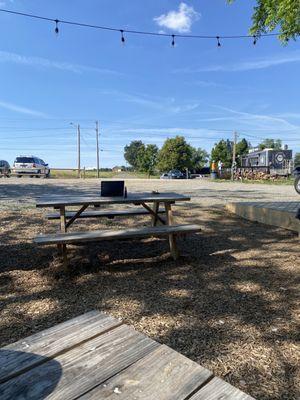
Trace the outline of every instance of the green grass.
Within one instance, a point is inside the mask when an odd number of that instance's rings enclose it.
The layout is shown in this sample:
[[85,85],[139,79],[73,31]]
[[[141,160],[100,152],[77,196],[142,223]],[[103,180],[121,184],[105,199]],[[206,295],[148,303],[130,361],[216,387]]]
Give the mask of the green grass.
[[[132,179],[138,178],[143,179],[148,179],[148,175],[145,173],[133,172],[123,171],[125,172],[102,171],[101,170],[99,178],[105,178],[109,179],[109,178]],[[51,169],[51,178],[58,179],[73,179],[78,177],[77,169],[71,170],[63,170]],[[81,171],[81,177],[83,178],[90,179],[97,178],[97,171],[93,170],[94,171],[85,171]],[[150,177],[150,179],[159,178],[155,175]]]
[[226,182],[230,183],[239,182],[237,183],[256,184],[276,185],[293,185],[294,183],[294,179],[290,177],[291,178],[281,178],[274,180],[249,180],[245,179],[241,180],[236,180],[232,181],[229,179],[210,179],[211,182],[222,183]]

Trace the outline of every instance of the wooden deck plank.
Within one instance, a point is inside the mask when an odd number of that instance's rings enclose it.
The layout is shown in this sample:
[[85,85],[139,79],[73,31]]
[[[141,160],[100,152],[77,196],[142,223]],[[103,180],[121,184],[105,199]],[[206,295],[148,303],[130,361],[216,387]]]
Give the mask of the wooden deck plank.
[[135,399],[144,400],[182,400],[212,377],[212,373],[189,359],[166,346],[163,345],[158,348],[131,366],[97,387],[80,398],[86,400],[113,399],[117,398],[121,400]]
[[34,400],[45,398],[49,399],[70,400],[76,398],[87,392],[135,362],[148,354],[160,345],[147,337],[135,331],[126,325],[122,325],[102,335],[96,337],[56,357],[55,360],[51,360],[20,375],[0,385],[0,396],[1,400],[8,400],[20,398]]
[[227,400],[254,400],[254,398],[250,396],[238,389],[228,383],[217,377],[215,377],[206,385],[192,396],[189,400],[220,400],[218,399]]
[[[132,208],[134,209],[122,210],[117,210],[95,211],[86,211],[80,214],[78,218],[104,218],[125,217],[130,216],[147,215],[150,213],[149,212],[143,209],[138,209]],[[58,213],[48,213],[46,216],[47,219],[51,220],[60,218],[60,214]],[[66,214],[66,218],[69,219],[73,217],[76,213],[76,212],[71,211],[67,211]],[[166,211],[162,210],[159,210],[158,213],[163,213]]]
[[38,244],[53,244],[72,243],[96,241],[124,239],[140,238],[152,236],[163,236],[171,234],[169,233],[178,234],[183,233],[181,234],[196,232],[200,231],[201,229],[199,225],[187,225],[183,225],[161,226],[142,228],[137,229],[135,228],[130,229],[114,230],[89,231],[87,232],[71,232],[37,236],[33,241]]
[[120,325],[121,322],[109,316],[97,311],[93,311],[80,316],[33,335],[10,345],[3,347],[0,351],[0,383],[5,381],[29,369],[46,361],[46,357],[53,357],[97,335],[101,335],[108,330]]

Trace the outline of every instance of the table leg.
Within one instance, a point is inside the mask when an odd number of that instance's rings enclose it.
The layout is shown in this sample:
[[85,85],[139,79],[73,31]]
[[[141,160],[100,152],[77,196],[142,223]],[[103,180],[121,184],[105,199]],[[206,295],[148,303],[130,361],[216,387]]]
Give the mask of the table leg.
[[[61,206],[60,209],[60,222],[61,232],[65,233],[67,231],[66,224],[65,206]],[[67,270],[68,265],[67,254],[67,249],[66,244],[61,244],[63,245],[58,245],[58,246],[61,251],[63,259],[63,264],[64,270]]]
[[[170,234],[169,236],[169,240],[170,252],[174,260],[178,259],[179,255],[178,249],[177,247],[176,238],[174,234]],[[167,221],[167,225],[174,225],[174,219],[171,207],[171,204],[166,202],[165,205],[166,217]]]
[[153,207],[153,211],[154,215],[152,215],[152,225],[153,227],[157,225],[158,218],[159,202],[154,202]]

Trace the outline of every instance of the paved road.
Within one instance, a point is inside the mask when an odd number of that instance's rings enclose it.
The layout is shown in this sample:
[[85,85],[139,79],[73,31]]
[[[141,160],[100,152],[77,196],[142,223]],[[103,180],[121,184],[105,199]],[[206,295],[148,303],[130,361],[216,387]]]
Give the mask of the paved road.
[[[157,190],[161,192],[166,191],[174,191],[190,195],[193,199],[193,202],[199,203],[204,206],[212,205],[217,206],[224,206],[227,202],[238,201],[299,201],[300,197],[295,191],[293,186],[285,185],[247,184],[236,182],[214,182],[204,179],[186,180],[128,179],[126,183],[128,191],[137,191],[141,192],[146,191]],[[0,181],[0,208],[19,208],[24,207],[29,208],[34,207],[35,199],[40,196],[49,194],[56,195],[78,195],[82,194],[93,195],[98,195],[100,191],[100,184],[98,180],[94,179],[81,180],[75,179],[54,179],[14,178],[6,179],[2,178]]]

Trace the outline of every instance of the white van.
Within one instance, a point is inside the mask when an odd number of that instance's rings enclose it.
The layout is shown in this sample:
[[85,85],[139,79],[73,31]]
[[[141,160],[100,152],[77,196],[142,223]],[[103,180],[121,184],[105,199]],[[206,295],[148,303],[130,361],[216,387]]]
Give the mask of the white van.
[[28,175],[32,177],[34,176],[38,177],[43,176],[48,178],[50,174],[50,170],[47,164],[41,159],[37,157],[33,156],[18,156],[20,157],[16,157],[13,168],[13,173],[18,176],[20,177],[24,175]]

